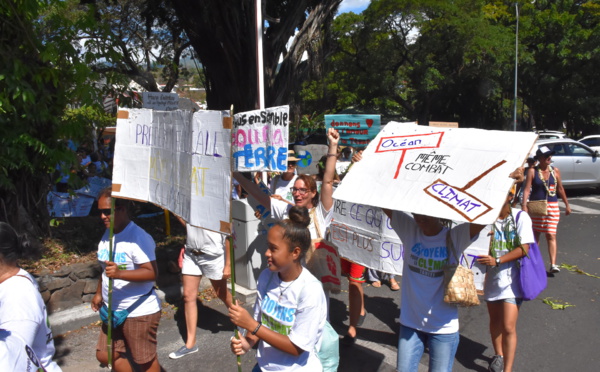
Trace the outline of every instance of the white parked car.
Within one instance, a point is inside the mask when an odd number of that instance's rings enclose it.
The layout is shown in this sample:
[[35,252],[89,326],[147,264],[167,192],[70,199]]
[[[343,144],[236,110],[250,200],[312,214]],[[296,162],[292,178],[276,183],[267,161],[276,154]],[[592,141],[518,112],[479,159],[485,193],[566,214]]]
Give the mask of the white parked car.
[[591,135],[583,138],[578,141],[582,143],[593,149],[593,150],[600,151],[600,135]]
[[548,139],[557,139],[568,138],[565,133],[558,131],[546,130],[536,132],[538,135],[538,141]]
[[536,143],[537,147],[546,146],[556,153],[552,156],[552,165],[558,167],[560,171],[564,187],[569,188],[592,187],[600,187],[600,155],[598,151],[592,149],[586,145],[568,138],[563,139],[539,140]]

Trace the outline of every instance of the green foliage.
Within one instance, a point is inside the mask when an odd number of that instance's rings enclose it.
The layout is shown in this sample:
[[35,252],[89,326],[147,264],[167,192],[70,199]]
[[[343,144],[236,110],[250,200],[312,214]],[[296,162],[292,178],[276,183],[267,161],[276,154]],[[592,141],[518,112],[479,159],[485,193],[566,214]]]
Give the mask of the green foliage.
[[2,220],[16,219],[18,207],[24,206],[38,224],[46,226],[44,195],[51,186],[51,172],[57,163],[63,161],[72,162],[75,158],[63,144],[67,139],[81,140],[91,132],[92,120],[98,119],[98,125],[106,125],[108,118],[102,117],[100,101],[103,96],[100,88],[94,84],[98,77],[85,62],[89,57],[77,41],[80,30],[94,24],[93,14],[85,11],[69,12],[68,7],[74,5],[73,1],[50,0],[46,1],[24,0],[18,2],[6,1],[0,3],[0,36],[3,46],[0,50],[0,169],[0,193],[4,207]]
[[[340,110],[349,106],[373,107],[401,112],[408,118],[424,123],[430,120],[459,121],[462,127],[503,128],[512,122],[514,98],[515,38],[516,14],[514,2],[474,0],[443,1],[373,0],[362,14],[341,14],[334,20],[329,43],[332,47],[327,62],[325,77],[304,84],[301,96],[308,111]],[[599,75],[595,72],[600,56],[600,2],[596,0],[584,1],[554,1],[519,2],[519,59],[518,92],[519,116],[539,127],[556,128],[565,122],[577,131],[597,131],[600,114]]]

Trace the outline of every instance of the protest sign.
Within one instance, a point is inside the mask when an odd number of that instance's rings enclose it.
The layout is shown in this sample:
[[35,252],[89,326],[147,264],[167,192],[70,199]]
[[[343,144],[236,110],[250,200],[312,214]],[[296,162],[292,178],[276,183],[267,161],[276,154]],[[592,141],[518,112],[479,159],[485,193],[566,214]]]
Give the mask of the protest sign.
[[282,172],[287,170],[288,133],[289,125],[289,106],[281,106],[265,109],[239,113],[234,115],[233,122],[233,148],[234,170],[239,172],[260,171],[278,171]]
[[165,111],[177,110],[179,106],[179,96],[175,93],[151,92],[143,92],[142,95],[143,104],[143,108]]
[[326,130],[333,128],[337,130],[340,135],[340,139],[339,143],[341,146],[364,147],[374,138],[380,130],[381,119],[379,115],[362,115],[355,114],[343,115],[325,115]]
[[363,153],[363,160],[354,165],[334,194],[334,198],[350,202],[416,213],[454,220],[482,224],[489,224],[495,221],[514,181],[508,175],[521,166],[533,147],[536,137],[536,133],[480,130],[480,129],[437,128],[389,122]]
[[295,145],[294,150],[296,157],[300,159],[297,163],[297,174],[318,174],[318,169],[317,165],[321,157],[327,154],[328,149],[328,145],[318,144],[314,144],[310,145]]
[[403,254],[403,246],[400,239],[392,228],[389,219],[380,208],[335,199],[334,203],[333,220],[330,226],[331,236],[331,241],[335,243],[339,250],[340,256],[364,266],[387,273],[402,274]]
[[117,125],[113,178],[113,196],[149,201],[175,213],[192,225],[229,234],[231,185],[230,148],[231,130],[221,111],[200,111],[192,114],[188,111],[154,111],[145,109],[119,110]]
[[88,216],[95,199],[84,195],[72,195],[68,193],[54,192],[52,191],[47,194],[47,207],[50,217],[81,217]]
[[[402,276],[403,270],[403,263],[404,247],[400,238],[392,228],[390,220],[380,208],[338,200],[334,200],[333,221],[330,226],[331,239],[338,247],[340,256],[369,268]],[[477,290],[483,290],[483,284],[485,276],[485,266],[477,263],[476,258],[482,255],[487,255],[489,251],[489,237],[490,227],[486,226],[480,233],[478,238],[464,251],[464,256],[461,256],[461,264],[473,270],[475,283]]]

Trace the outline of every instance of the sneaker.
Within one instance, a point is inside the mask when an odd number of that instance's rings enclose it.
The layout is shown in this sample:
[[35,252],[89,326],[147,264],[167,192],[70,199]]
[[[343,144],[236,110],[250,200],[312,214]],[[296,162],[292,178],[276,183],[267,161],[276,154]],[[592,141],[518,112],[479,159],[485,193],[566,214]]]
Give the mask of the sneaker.
[[494,355],[488,369],[489,372],[502,372],[504,367],[503,356],[498,355]]
[[189,350],[185,345],[176,351],[169,354],[169,358],[173,359],[177,359],[187,355],[190,354],[194,353],[198,351],[198,347],[196,346],[195,346]]
[[560,272],[560,267],[558,265],[554,264],[555,265],[551,265],[550,269],[550,273],[556,273]]

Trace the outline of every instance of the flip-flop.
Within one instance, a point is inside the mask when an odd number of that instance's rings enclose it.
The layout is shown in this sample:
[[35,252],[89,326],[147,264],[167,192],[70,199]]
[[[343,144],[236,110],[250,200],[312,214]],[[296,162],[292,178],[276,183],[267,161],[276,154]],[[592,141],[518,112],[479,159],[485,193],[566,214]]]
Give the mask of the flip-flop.
[[381,282],[379,281],[375,281],[377,282],[372,282],[371,284],[372,286],[377,288],[381,287]]
[[400,287],[398,283],[396,282],[398,281],[392,280],[394,281],[390,281],[390,288],[392,291],[396,291],[400,290]]

